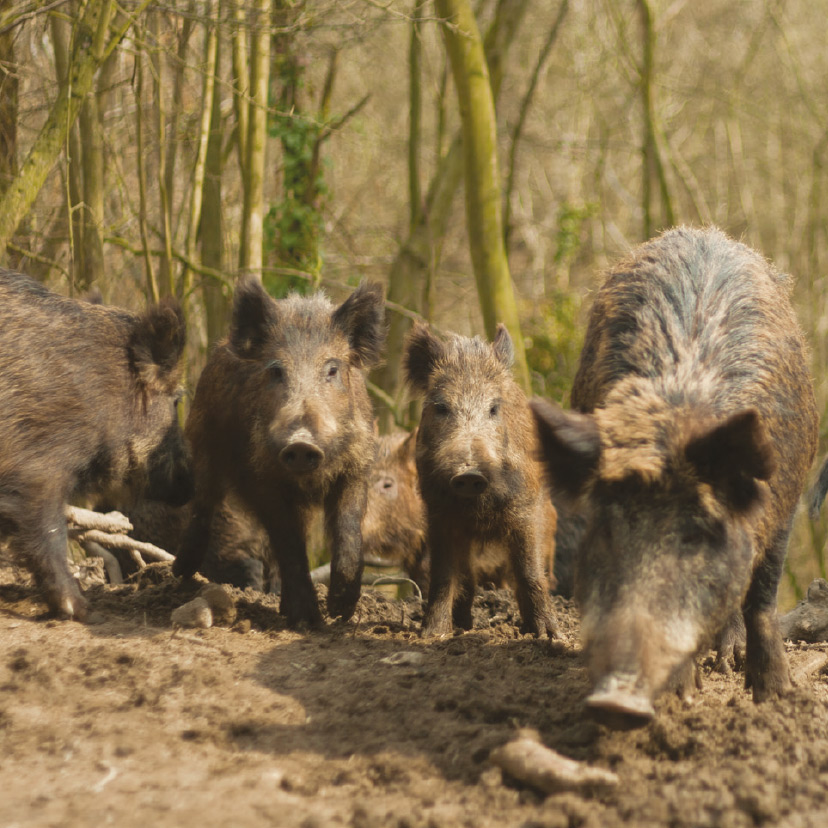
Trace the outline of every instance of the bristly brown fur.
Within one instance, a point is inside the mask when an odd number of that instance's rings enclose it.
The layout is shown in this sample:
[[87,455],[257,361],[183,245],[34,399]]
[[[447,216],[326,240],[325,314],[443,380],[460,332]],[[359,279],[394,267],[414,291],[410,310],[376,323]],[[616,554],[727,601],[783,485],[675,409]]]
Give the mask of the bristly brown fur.
[[[551,410],[547,403],[533,404],[551,475],[585,512],[589,529],[580,552],[575,591],[582,608],[582,636],[599,694],[630,679],[647,704],[675,669],[727,626],[742,606],[747,634],[746,674],[757,701],[783,692],[791,685],[783,648],[775,627],[775,600],[793,515],[815,450],[817,418],[806,348],[789,299],[790,281],[760,255],[714,229],[676,228],[643,245],[610,271],[594,302],[571,398],[574,413]],[[582,420],[594,422],[597,442]],[[644,632],[655,618],[664,623]],[[574,468],[557,467],[566,458]],[[600,446],[597,462],[591,449]]]

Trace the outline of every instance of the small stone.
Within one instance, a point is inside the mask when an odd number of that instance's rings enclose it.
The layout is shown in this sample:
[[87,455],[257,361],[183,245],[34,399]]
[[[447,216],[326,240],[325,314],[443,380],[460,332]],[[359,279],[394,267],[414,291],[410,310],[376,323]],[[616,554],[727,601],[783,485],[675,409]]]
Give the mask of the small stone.
[[252,627],[250,619],[241,619],[234,625],[233,630],[239,633],[244,634],[249,633]]
[[235,621],[237,616],[237,612],[234,600],[225,589],[224,587],[218,584],[208,584],[199,591],[199,596],[205,600],[211,609],[214,623],[225,626],[231,626]]
[[171,615],[172,625],[177,626],[199,628],[205,629],[211,627],[213,622],[213,616],[209,605],[204,598],[198,597],[174,610]]

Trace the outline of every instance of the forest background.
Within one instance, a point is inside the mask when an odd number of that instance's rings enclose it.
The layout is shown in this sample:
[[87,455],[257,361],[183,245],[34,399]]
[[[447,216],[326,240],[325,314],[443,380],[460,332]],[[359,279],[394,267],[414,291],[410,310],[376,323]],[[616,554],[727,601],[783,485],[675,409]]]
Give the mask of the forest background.
[[[582,341],[586,308],[605,268],[637,243],[676,223],[715,224],[757,249],[794,277],[794,302],[809,341],[823,437],[828,429],[828,205],[825,192],[828,157],[828,55],[822,22],[828,17],[828,0],[434,0],[0,0],[0,264],[26,272],[64,294],[84,295],[96,289],[106,302],[136,308],[167,293],[183,299],[188,319],[187,380],[193,388],[210,345],[225,332],[233,284],[241,273],[258,273],[272,295],[323,288],[338,300],[363,278],[386,284],[390,333],[385,365],[370,378],[383,431],[416,419],[399,373],[401,341],[412,319],[427,318],[438,330],[491,335],[497,321],[506,321],[517,345],[516,375],[528,390],[566,404]],[[816,576],[826,577],[827,518],[816,524],[799,514],[779,603],[788,608]]]

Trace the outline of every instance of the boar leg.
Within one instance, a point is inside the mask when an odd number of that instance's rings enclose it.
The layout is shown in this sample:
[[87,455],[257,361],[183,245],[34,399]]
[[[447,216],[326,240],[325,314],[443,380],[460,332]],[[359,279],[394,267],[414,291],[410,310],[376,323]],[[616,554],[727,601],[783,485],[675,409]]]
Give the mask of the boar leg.
[[547,583],[542,571],[540,550],[536,547],[538,541],[533,527],[527,527],[521,531],[516,532],[509,538],[509,553],[516,585],[517,597],[522,619],[522,629],[539,637],[558,637],[557,627],[550,608]]
[[271,552],[278,562],[281,584],[280,613],[285,616],[289,626],[294,628],[303,623],[313,627],[321,626],[322,618],[314,585],[311,580],[306,548],[306,514],[294,503],[286,503],[280,499],[279,503],[272,501],[256,511],[270,539]]
[[465,630],[469,630],[473,628],[472,608],[476,585],[476,580],[472,565],[471,554],[458,561],[458,582],[453,599],[452,618],[454,625]]
[[206,497],[200,494],[192,504],[190,519],[182,538],[180,548],[173,563],[173,573],[177,576],[192,577],[202,564],[210,539],[212,521],[217,502],[214,496]]
[[347,621],[353,614],[360,595],[363,566],[361,525],[367,502],[367,482],[363,479],[341,479],[330,490],[324,501],[326,532],[331,548],[331,576],[328,594],[328,611],[331,617],[341,617]]
[[790,674],[778,623],[776,606],[778,585],[782,573],[790,529],[790,524],[779,533],[754,571],[743,609],[746,631],[746,687],[752,687],[754,701],[759,702],[782,694],[792,688]]
[[452,614],[455,585],[460,560],[470,558],[469,540],[461,537],[459,532],[453,532],[437,526],[429,525],[429,533],[430,576],[428,604],[424,617],[422,635],[428,637],[435,636],[444,637],[452,634]]
[[733,668],[740,669],[740,665],[744,663],[745,634],[746,635],[742,611],[738,609],[733,612],[717,635],[714,644],[717,654],[715,665],[716,671],[726,675],[730,674]]
[[71,576],[67,560],[67,527],[63,501],[46,501],[41,510],[30,513],[19,521],[14,544],[30,562],[36,578],[51,611],[61,617],[83,620],[87,613],[87,603],[82,594],[76,579]]

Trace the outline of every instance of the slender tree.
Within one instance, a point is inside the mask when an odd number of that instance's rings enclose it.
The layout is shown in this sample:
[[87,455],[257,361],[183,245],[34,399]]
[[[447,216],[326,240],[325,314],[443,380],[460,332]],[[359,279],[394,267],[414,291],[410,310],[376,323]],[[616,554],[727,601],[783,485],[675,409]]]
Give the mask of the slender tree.
[[515,296],[504,245],[501,203],[502,196],[497,149],[497,128],[492,90],[483,44],[469,0],[436,0],[437,13],[447,21],[442,30],[451,64],[462,124],[467,226],[471,255],[486,332],[492,339],[498,322],[503,322],[510,332],[515,346],[515,373],[520,384],[528,392],[530,382]]
[[267,127],[268,88],[270,53],[270,0],[256,0],[252,3],[249,96],[247,119],[247,135],[239,138],[244,141],[244,196],[240,250],[240,269],[244,272],[251,273],[261,278],[263,259],[263,200]]

